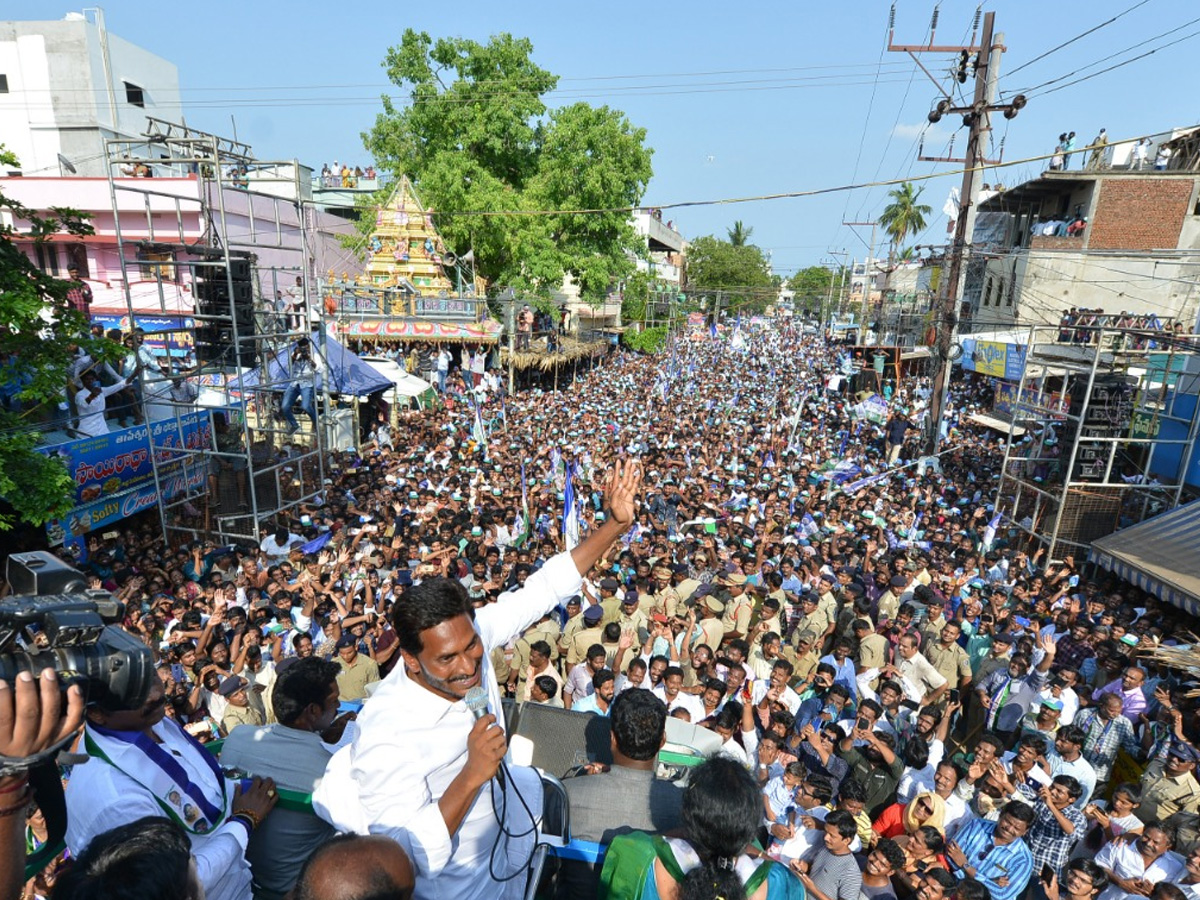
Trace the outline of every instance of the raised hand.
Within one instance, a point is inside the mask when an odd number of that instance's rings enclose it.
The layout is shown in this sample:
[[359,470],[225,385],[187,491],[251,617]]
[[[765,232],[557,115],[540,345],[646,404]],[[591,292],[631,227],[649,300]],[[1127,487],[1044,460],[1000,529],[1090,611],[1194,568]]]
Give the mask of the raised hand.
[[628,460],[617,464],[609,478],[604,491],[607,506],[612,520],[619,526],[626,528],[633,523],[636,513],[636,498],[641,486],[642,470],[639,462],[635,460]]

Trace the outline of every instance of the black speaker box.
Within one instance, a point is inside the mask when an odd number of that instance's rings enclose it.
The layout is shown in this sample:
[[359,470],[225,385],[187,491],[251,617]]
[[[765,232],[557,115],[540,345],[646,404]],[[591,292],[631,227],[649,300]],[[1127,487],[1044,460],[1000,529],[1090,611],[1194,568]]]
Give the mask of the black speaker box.
[[595,713],[583,713],[527,702],[520,706],[516,734],[531,740],[534,746],[532,764],[561,779],[573,767],[591,762],[612,763],[610,719]]

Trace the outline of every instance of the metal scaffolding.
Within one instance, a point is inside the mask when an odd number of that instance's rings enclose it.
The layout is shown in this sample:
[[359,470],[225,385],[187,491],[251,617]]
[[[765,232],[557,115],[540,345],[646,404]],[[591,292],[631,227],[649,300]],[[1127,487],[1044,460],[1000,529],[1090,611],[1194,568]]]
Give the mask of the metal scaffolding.
[[[167,357],[139,367],[140,410],[149,433],[155,483],[164,537],[211,538],[219,545],[260,540],[323,490],[327,433],[301,412],[296,433],[285,425],[280,398],[299,390],[326,427],[333,414],[327,378],[319,377],[326,342],[316,314],[310,318],[312,269],[305,198],[311,186],[297,161],[256,161],[248,145],[152,118],[144,140],[106,140],[107,170],[130,329],[138,317],[155,316],[178,318],[167,331]],[[307,347],[315,365],[296,367],[291,359],[297,347]],[[157,304],[144,295],[147,280],[156,288]],[[137,303],[131,285],[136,275],[142,286]]]
[[1101,327],[1087,329],[1087,343],[1074,342],[1083,337],[1079,330],[1066,334],[1057,326],[1033,326],[1030,331],[1021,379],[1007,411],[1012,417],[996,507],[1006,520],[1046,550],[1045,561],[1084,560],[1092,541],[1174,507],[1180,503],[1200,421],[1193,382],[1200,373],[1200,337],[1129,328]]

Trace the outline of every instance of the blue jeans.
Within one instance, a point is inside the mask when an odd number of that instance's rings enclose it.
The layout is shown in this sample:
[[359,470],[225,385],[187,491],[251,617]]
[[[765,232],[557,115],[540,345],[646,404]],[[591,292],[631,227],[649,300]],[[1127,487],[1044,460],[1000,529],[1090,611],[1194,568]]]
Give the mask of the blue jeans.
[[314,388],[310,385],[302,385],[292,382],[285,391],[281,405],[284,418],[293,429],[298,429],[299,425],[293,413],[292,409],[298,397],[300,400],[302,409],[308,414],[313,423],[314,429],[316,425],[316,410],[314,400]]
[[447,371],[439,369],[437,372],[438,392],[445,394],[446,390]]

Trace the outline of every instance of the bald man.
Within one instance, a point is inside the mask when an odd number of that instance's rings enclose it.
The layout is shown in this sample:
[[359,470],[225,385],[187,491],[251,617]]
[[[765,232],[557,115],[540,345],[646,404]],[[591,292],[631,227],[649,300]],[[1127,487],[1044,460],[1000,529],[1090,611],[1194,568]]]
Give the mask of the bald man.
[[411,900],[414,887],[414,871],[405,851],[392,839],[378,835],[363,836],[350,834],[333,838],[310,856],[302,869],[292,896],[294,900]]

